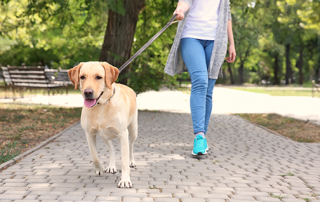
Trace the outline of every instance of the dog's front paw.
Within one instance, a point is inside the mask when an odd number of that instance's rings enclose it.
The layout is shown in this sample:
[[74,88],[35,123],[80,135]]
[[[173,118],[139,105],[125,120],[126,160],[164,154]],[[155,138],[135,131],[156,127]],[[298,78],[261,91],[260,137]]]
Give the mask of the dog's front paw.
[[95,170],[96,176],[98,177],[100,177],[104,174],[102,173],[106,171],[103,169],[101,170]]
[[101,162],[98,166],[97,164],[97,166],[93,164],[94,168],[94,169],[96,176],[101,177],[106,170],[104,166],[103,166]]
[[115,174],[117,172],[116,167],[117,166],[108,166],[106,170],[107,173]]
[[136,164],[134,160],[130,162],[130,166],[131,168],[135,168],[136,166]]
[[131,179],[124,179],[120,180],[120,182],[118,183],[118,187],[121,188],[132,188],[132,184],[130,180]]

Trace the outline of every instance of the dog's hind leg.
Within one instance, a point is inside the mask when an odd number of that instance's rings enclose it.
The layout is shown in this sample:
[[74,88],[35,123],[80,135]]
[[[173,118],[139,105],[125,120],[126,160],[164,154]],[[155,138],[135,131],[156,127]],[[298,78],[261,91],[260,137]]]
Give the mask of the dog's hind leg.
[[107,173],[111,173],[113,174],[117,172],[116,168],[115,159],[115,150],[113,144],[111,140],[107,140],[103,138],[103,139],[108,146],[109,146],[109,150],[110,154],[109,165],[106,170]]
[[105,169],[103,165],[98,156],[96,145],[96,135],[94,134],[90,134],[86,133],[87,140],[89,145],[89,147],[91,154],[92,158],[92,162],[94,167],[95,172],[97,176],[102,176],[103,172],[105,171]]
[[131,123],[128,128],[129,134],[129,153],[130,163],[130,167],[136,167],[136,164],[134,159],[133,150],[134,143],[138,135],[138,111],[136,111],[133,119]]

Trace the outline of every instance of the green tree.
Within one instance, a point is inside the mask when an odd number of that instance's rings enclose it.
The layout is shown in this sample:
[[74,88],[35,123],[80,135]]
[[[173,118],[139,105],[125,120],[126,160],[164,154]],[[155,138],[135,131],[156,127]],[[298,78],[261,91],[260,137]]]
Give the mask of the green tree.
[[[119,68],[123,64],[130,58],[131,54],[132,45],[138,19],[139,14],[141,10],[144,6],[145,0],[123,0],[123,6],[124,10],[121,12],[109,10],[108,19],[108,26],[107,26],[101,51],[99,61],[106,61],[115,66]],[[120,83],[127,85],[128,83],[127,75],[130,67],[127,67],[122,73],[119,78]]]
[[[254,6],[249,4],[249,2],[242,2],[240,5],[236,4],[232,5],[233,11],[234,9],[232,22],[233,24],[233,29],[235,42],[235,46],[237,50],[237,60],[236,64],[238,65],[238,83],[243,85],[244,79],[244,65],[253,49],[258,46],[258,40],[260,29],[258,25],[257,20],[254,16],[255,13]],[[232,72],[230,67],[229,72]]]
[[[45,1],[45,5],[43,5],[44,1],[29,1],[25,0],[19,1],[12,0],[0,6],[0,23],[4,25],[0,27],[1,38],[9,39],[13,42],[10,49],[1,53],[1,64],[19,65],[23,62],[30,66],[41,62],[49,66],[67,68],[69,68],[81,61],[86,60],[98,60],[98,58],[103,37],[103,28],[107,23],[107,14],[103,11],[109,7],[104,4],[86,6],[85,1]],[[38,57],[33,56],[38,55]]]
[[[119,67],[150,38],[165,25],[172,15],[176,2],[172,0],[144,1],[145,0],[127,1],[110,0],[106,1],[97,0],[91,1],[83,0],[79,1],[71,0],[54,0],[42,1],[38,0],[28,1],[8,0],[1,3],[0,23],[4,25],[0,29],[2,42],[7,44],[0,53],[1,57],[0,61],[2,64],[19,65],[23,62],[29,65],[35,65],[41,62],[50,66],[68,68],[82,61],[97,60],[106,61],[115,66]],[[158,89],[162,84],[174,85],[173,78],[163,74],[163,70],[167,55],[173,40],[175,32],[175,27],[170,28],[140,56],[136,60],[133,64],[125,69],[120,76],[120,82],[127,84],[139,92],[149,89]],[[142,62],[144,66],[143,72],[141,68]]]
[[[134,60],[128,73],[129,82],[127,83],[137,92],[142,92],[151,89],[159,90],[159,86],[166,85],[171,88],[175,83],[177,76],[171,77],[163,72],[169,52],[175,36],[177,24],[173,24],[140,55]],[[169,21],[176,6],[177,1],[169,0],[146,0],[144,9],[140,13],[134,38],[134,41],[132,49],[132,54],[136,53],[141,47]]]
[[301,8],[300,7],[297,11],[298,16],[299,15],[302,20],[302,25],[307,29],[312,30],[316,30],[318,34],[317,45],[317,64],[315,64],[315,67],[319,75],[318,77],[320,80],[320,11],[319,13],[320,7],[320,0],[314,0],[312,1],[303,1]]

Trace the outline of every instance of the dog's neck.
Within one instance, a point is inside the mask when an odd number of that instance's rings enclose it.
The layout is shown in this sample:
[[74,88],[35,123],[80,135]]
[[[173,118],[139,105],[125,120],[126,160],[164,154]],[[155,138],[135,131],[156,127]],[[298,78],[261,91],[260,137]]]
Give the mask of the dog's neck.
[[104,92],[104,93],[98,101],[97,105],[98,104],[104,104],[109,102],[116,92],[116,88],[114,84],[112,85],[112,89],[106,89]]

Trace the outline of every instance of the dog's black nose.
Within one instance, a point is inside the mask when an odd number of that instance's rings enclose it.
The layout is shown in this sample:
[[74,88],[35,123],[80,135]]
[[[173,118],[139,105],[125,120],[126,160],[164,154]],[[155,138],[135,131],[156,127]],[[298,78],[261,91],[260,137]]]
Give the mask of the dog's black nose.
[[85,98],[88,99],[92,98],[93,94],[93,90],[89,89],[85,89],[84,92]]

